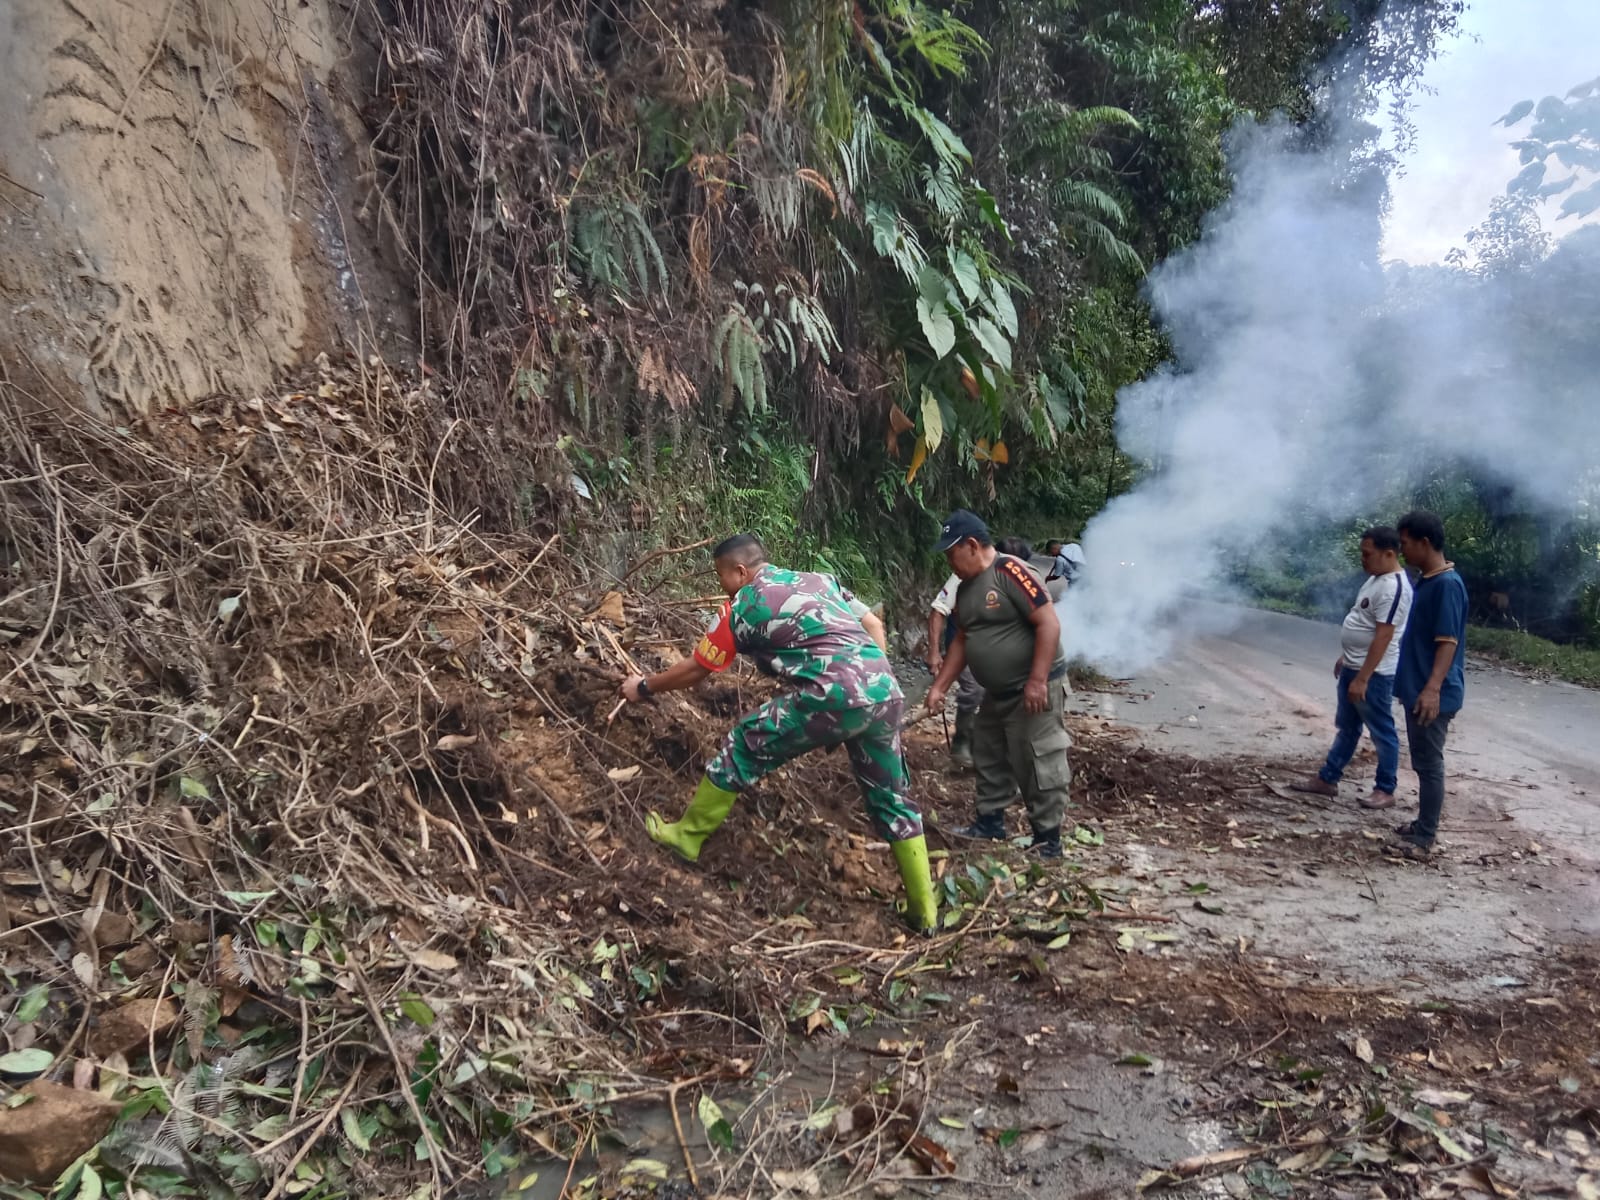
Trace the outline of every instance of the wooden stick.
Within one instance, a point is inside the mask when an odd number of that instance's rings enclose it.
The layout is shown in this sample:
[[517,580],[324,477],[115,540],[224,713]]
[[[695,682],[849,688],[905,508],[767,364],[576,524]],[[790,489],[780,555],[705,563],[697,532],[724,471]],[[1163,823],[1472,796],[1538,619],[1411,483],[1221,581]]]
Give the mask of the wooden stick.
[[292,1180],[295,1171],[338,1116],[361,1077],[362,1067],[358,1065],[340,1094],[329,1107],[318,1124],[278,1177],[265,1200],[276,1200]]
[[621,582],[625,581],[649,564],[660,559],[694,550],[711,544],[714,539],[709,537],[695,543],[679,547],[658,549],[647,554],[627,570],[623,576]]
[[699,1182],[696,1168],[686,1140],[676,1104],[677,1093],[682,1084],[672,1084],[667,1090],[668,1105],[674,1127],[684,1159],[691,1186],[694,1192],[699,1193]]
[[607,714],[606,721],[608,725],[612,723],[615,718],[626,705],[629,701],[625,698],[619,700],[612,710]]

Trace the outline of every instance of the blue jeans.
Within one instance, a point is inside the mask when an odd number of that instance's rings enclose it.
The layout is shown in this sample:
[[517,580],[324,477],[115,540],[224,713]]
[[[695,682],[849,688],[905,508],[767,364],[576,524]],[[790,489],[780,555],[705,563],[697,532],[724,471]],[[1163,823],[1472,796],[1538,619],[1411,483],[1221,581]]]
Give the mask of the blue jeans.
[[1370,734],[1378,758],[1374,789],[1392,794],[1396,791],[1399,760],[1399,740],[1392,710],[1394,675],[1373,674],[1368,681],[1365,700],[1359,702],[1351,701],[1347,688],[1359,671],[1347,666],[1340,673],[1337,686],[1336,737],[1318,776],[1326,782],[1337,785],[1355,752],[1364,726]]

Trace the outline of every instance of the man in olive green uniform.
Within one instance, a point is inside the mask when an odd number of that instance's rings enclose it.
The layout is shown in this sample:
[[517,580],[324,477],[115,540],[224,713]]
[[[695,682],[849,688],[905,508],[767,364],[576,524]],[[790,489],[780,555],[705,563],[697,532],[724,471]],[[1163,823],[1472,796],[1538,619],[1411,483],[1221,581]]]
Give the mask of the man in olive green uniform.
[[952,570],[961,578],[955,610],[960,626],[926,699],[930,710],[943,706],[948,688],[967,664],[986,692],[974,732],[973,754],[977,775],[976,822],[955,832],[964,837],[1005,840],[1004,811],[1020,791],[1028,809],[1033,838],[1030,848],[1045,859],[1061,857],[1060,834],[1071,776],[1067,753],[1071,741],[1062,720],[1067,664],[1061,645],[1059,620],[1040,576],[1022,560],[996,551],[984,522],[970,511],[956,510],[945,523],[937,549],[945,553]]

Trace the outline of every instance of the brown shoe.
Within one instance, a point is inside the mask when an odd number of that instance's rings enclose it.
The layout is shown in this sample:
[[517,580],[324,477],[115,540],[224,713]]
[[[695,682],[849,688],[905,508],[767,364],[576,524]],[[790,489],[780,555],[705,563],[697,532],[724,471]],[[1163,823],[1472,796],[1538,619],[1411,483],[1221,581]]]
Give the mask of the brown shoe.
[[1363,809],[1374,810],[1380,810],[1392,807],[1396,802],[1394,794],[1374,788],[1369,796],[1360,801],[1360,805]]
[[1294,782],[1289,785],[1292,791],[1312,794],[1328,797],[1338,797],[1338,786],[1327,782],[1315,774],[1302,780]]

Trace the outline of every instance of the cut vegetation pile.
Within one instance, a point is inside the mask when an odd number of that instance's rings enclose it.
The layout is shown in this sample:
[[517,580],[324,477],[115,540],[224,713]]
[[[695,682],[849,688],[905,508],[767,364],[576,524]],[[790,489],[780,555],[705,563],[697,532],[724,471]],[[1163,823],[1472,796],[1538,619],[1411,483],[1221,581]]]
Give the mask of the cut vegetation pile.
[[[694,869],[664,857],[642,834],[646,808],[680,806],[727,726],[770,687],[740,667],[699,690],[613,711],[623,672],[671,660],[700,630],[703,602],[654,595],[705,568],[701,546],[651,552],[617,579],[570,550],[583,531],[490,537],[438,500],[453,428],[445,398],[371,368],[322,365],[287,392],[254,400],[221,397],[130,429],[56,417],[15,388],[1,413],[0,840],[0,1171],[61,1196],[343,1196],[672,1194],[685,1179],[703,1194],[838,1194],[916,1173],[993,1186],[1039,1147],[1077,1147],[1048,1108],[1052,1072],[1159,1070],[1159,1055],[1204,1071],[1190,1090],[1241,1145],[1231,1158],[1107,1150],[1122,1182],[1166,1186],[1228,1170],[1321,1196],[1358,1181],[1453,1195],[1503,1147],[1567,1137],[1550,1162],[1582,1161],[1596,1004],[1591,957],[1548,963],[1558,990],[1527,1001],[1432,1011],[1382,989],[1360,995],[1206,934],[1224,906],[1191,880],[1194,856],[1246,906],[1260,856],[1364,871],[1370,849],[1357,829],[1266,789],[1258,767],[1162,757],[1092,720],[1077,724],[1075,857],[1050,872],[1003,848],[946,856],[937,820],[970,812],[970,784],[944,775],[944,738],[930,721],[908,735],[917,795],[930,812],[945,929],[930,941],[907,939],[892,908],[900,889],[887,849],[871,837],[842,753],[808,755],[748,794]],[[608,1157],[603,1135],[627,1123],[631,1104],[659,1106],[671,1119],[662,1145]],[[1493,1124],[1454,1133],[1426,1091],[1491,1096]],[[803,1088],[786,1078],[789,1040],[809,1038],[833,1060]],[[997,1070],[994,1097],[974,1072],[979,1059]]]
[[[843,755],[811,756],[747,797],[697,870],[667,862],[641,832],[646,807],[680,805],[724,730],[767,686],[749,674],[612,715],[616,684],[640,654],[662,662],[701,627],[695,603],[641,605],[629,579],[597,578],[553,536],[487,537],[437,504],[432,486],[451,426],[439,395],[381,372],[324,364],[290,391],[253,400],[221,397],[130,429],[56,417],[19,391],[7,393],[0,512],[7,570],[0,621],[1,962],[12,997],[0,1064],[13,1086],[42,1076],[18,1111],[60,1117],[54,1106],[105,1099],[119,1126],[97,1151],[89,1125],[9,1167],[40,1181],[71,1167],[65,1195],[130,1175],[150,1193],[408,1195],[417,1187],[456,1191],[537,1155],[574,1161],[620,1100],[754,1076],[785,1029],[845,1028],[853,994],[885,1004],[915,1004],[918,987],[899,974],[932,947],[907,946],[891,905],[899,887],[885,847],[871,840]],[[905,1118],[857,1129],[852,1141],[904,1127],[890,1154],[853,1158],[860,1170],[916,1150]],[[684,571],[682,556],[649,555],[636,577]],[[745,1122],[741,1163],[744,1170],[762,1131]]]

